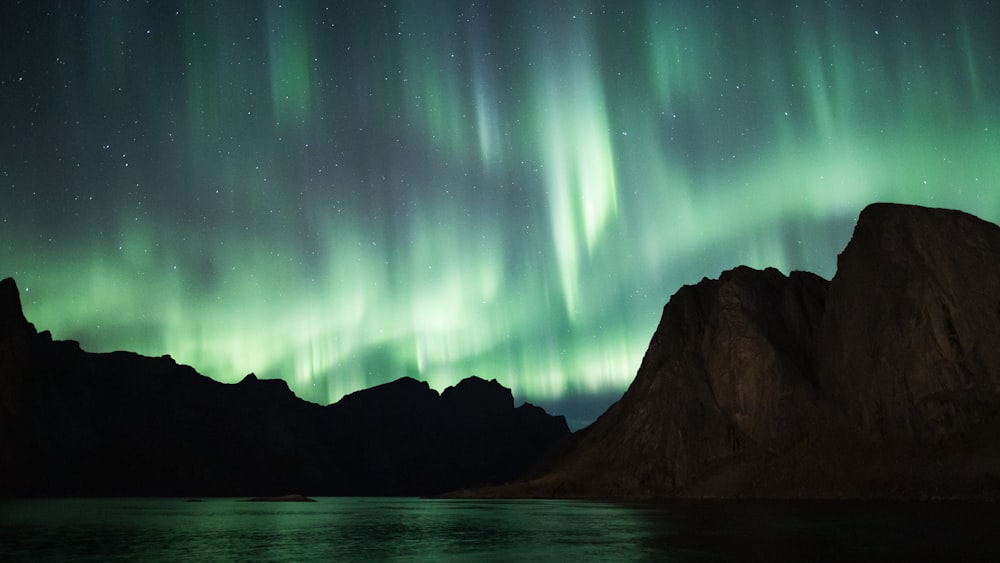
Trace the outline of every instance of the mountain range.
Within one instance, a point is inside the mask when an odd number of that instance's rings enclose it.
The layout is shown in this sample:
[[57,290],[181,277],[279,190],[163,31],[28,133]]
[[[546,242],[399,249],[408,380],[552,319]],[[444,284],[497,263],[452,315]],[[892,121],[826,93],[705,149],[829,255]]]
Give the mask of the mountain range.
[[220,384],[167,357],[149,358],[126,352],[92,355],[71,341],[55,341],[25,320],[14,280],[0,281],[0,474],[0,496],[64,495],[421,495],[451,492],[453,496],[629,499],[766,497],[771,498],[1000,498],[1000,227],[960,211],[881,203],[865,207],[829,281],[810,273],[739,267],[680,289],[668,300],[637,373],[625,394],[591,425],[570,435],[564,419],[527,404],[515,408],[510,389],[472,376],[440,393],[409,377],[347,396],[326,407],[298,400],[282,380],[260,380],[251,374],[238,384]]
[[15,281],[9,278],[0,282],[0,457],[0,496],[274,496],[295,493],[314,495],[431,495],[458,488],[507,482],[522,474],[547,448],[570,433],[565,421],[527,403],[515,408],[511,391],[496,382],[470,377],[440,393],[409,377],[351,394],[324,407],[298,399],[283,380],[261,380],[251,373],[237,384],[221,384],[166,356],[154,359],[127,352],[87,353],[74,341],[54,341],[48,332],[39,332],[24,318]]

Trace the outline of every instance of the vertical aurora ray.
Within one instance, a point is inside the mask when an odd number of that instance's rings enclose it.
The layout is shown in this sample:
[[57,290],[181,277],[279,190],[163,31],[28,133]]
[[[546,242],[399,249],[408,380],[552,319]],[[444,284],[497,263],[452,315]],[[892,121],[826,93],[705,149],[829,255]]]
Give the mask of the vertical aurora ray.
[[596,55],[588,40],[592,34],[581,21],[577,28],[568,30],[569,38],[548,36],[539,41],[538,51],[545,53],[538,82],[537,123],[540,129],[541,159],[549,205],[552,236],[567,313],[571,319],[576,317],[580,290],[582,262],[589,260],[604,230],[613,219],[617,209],[617,193],[614,160],[601,80],[594,61]]
[[325,404],[355,390],[409,374],[441,388],[471,374],[499,379],[521,398],[557,407],[561,398],[584,395],[611,397],[631,382],[662,308],[676,288],[740,264],[811,270],[829,277],[859,210],[871,201],[895,201],[961,209],[1000,221],[1000,71],[999,6],[960,2],[820,6],[802,2],[682,3],[651,0],[602,5],[595,2],[264,2],[222,1],[169,4],[16,2],[1,9],[0,49],[25,56],[4,57],[0,72],[0,275],[17,277],[28,318],[57,337],[79,339],[86,350],[128,349],[151,355],[168,354],[221,381],[236,381],[248,372],[283,378],[304,398]]
[[305,5],[297,2],[290,2],[286,4],[275,4],[271,3],[267,4],[268,64],[270,75],[270,88],[274,114],[278,123],[289,122],[302,122],[309,118],[313,100],[313,83],[310,41],[308,30],[311,25],[305,13]]

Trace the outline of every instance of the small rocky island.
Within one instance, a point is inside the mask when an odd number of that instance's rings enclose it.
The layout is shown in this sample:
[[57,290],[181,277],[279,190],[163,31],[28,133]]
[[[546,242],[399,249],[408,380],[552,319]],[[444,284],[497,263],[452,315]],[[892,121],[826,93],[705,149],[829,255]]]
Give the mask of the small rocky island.
[[300,494],[289,494],[285,495],[264,497],[255,497],[247,500],[249,502],[318,502],[314,499]]

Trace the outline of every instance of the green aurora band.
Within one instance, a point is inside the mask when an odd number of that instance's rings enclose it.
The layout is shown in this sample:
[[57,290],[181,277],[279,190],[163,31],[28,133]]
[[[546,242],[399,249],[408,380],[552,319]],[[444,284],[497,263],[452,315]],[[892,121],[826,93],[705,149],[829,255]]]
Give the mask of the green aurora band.
[[[471,374],[501,380],[521,399],[551,406],[568,397],[620,395],[634,376],[664,304],[678,287],[740,264],[810,270],[829,278],[861,208],[874,200],[959,208],[996,222],[1000,216],[1000,7],[990,2],[821,3],[780,1],[638,2],[247,2],[209,2],[8,3],[1,11],[3,61],[0,79],[0,275],[17,278],[28,318],[58,338],[79,340],[88,351],[127,349],[150,355],[167,354],[220,381],[237,381],[247,373],[283,378],[304,399],[327,404],[349,392],[409,375],[441,389]],[[599,411],[567,415],[577,427]]]

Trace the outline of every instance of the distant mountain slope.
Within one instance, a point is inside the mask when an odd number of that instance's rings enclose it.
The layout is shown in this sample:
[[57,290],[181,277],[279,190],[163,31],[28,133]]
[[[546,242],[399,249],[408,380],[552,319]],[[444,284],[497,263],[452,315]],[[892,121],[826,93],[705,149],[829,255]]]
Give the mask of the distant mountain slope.
[[0,496],[253,496],[301,493],[312,495],[427,495],[462,487],[501,483],[519,476],[552,444],[570,434],[564,419],[527,404],[515,409],[510,391],[494,381],[469,378],[439,394],[424,384],[405,378],[351,395],[326,408],[298,399],[282,380],[260,380],[251,374],[238,384],[221,384],[167,358],[149,358],[126,352],[95,354],[82,351],[76,342],[53,341],[48,332],[40,333],[24,318],[15,281],[8,278],[0,284]]
[[852,240],[839,258],[837,275],[829,282],[809,273],[738,268],[679,290],[668,302],[633,383],[621,399],[593,424],[576,434],[530,478],[509,487],[472,492],[478,495],[562,497],[653,498],[682,496],[863,497],[955,497],[1000,498],[1000,227],[958,211],[875,203],[861,212]]

